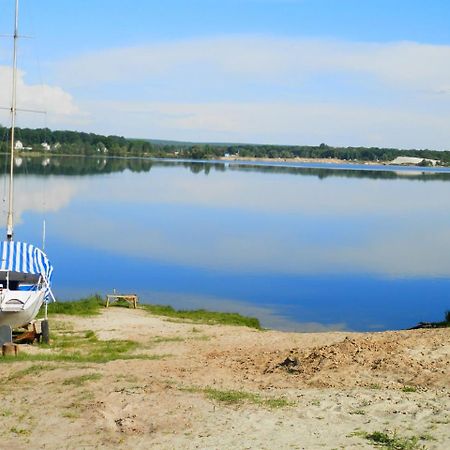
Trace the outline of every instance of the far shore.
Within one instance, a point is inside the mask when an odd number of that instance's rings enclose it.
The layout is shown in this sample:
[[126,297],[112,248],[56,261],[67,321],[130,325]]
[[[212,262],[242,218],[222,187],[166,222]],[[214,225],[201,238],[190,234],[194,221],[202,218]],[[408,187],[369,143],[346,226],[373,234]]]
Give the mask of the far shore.
[[[102,154],[101,157],[105,158],[120,159],[144,159],[168,161],[175,161],[208,162],[214,163],[215,161],[228,162],[250,162],[277,163],[320,164],[337,165],[374,166],[383,166],[393,169],[397,167],[412,168],[419,170],[447,169],[450,167],[445,165],[425,166],[409,163],[396,163],[388,161],[375,161],[353,160],[348,160],[336,158],[307,158],[299,157],[289,158],[247,157],[243,157],[235,155],[219,157],[205,160],[193,159],[187,159],[171,156],[156,157],[149,154],[121,156],[115,155]],[[42,157],[50,158],[53,157],[75,157],[98,158],[97,154],[88,155],[65,153],[34,151],[35,150],[25,151],[16,151],[16,157],[20,158],[27,157],[33,158]]]
[[[373,161],[351,160],[347,160],[336,158],[304,158],[300,157],[290,158],[261,158],[253,157],[225,156],[218,159],[221,161],[236,162],[243,161],[248,162],[283,163],[283,162],[290,163],[296,163],[315,164],[313,163],[336,165],[351,165],[384,166],[393,168],[397,167],[414,168],[421,171],[425,167],[418,164],[404,163],[396,163],[388,161]],[[426,169],[447,168],[450,166],[440,165],[434,166],[425,166]]]
[[299,157],[291,158],[263,158],[251,157],[229,156],[219,158],[219,160],[224,161],[244,161],[267,162],[271,162],[306,163],[344,164],[372,165],[388,165],[388,162],[362,161],[352,161],[335,158],[303,158]]

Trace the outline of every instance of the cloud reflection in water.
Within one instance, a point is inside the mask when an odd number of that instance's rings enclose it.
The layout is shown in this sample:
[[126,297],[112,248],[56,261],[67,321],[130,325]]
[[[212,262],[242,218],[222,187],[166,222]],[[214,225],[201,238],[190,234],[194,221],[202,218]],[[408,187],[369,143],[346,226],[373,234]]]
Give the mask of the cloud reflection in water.
[[[58,266],[55,275],[62,298],[118,288],[125,290],[133,289],[153,301],[178,303],[180,307],[207,307],[211,303],[214,309],[235,310],[259,317],[266,326],[307,331],[322,329],[379,329],[411,325],[419,320],[432,319],[443,311],[450,274],[450,184],[439,180],[424,182],[417,175],[390,179],[346,176],[321,177],[279,170],[251,171],[230,166],[228,170],[210,170],[209,175],[194,172],[200,165],[188,167],[172,164],[154,164],[150,172],[115,172],[103,175],[81,176],[17,177],[18,216],[24,220],[17,228],[17,237],[32,236],[39,242],[42,216],[45,212],[48,226],[48,251]],[[43,185],[46,192],[44,206],[40,199]],[[425,317],[425,311],[432,311],[434,317]]]

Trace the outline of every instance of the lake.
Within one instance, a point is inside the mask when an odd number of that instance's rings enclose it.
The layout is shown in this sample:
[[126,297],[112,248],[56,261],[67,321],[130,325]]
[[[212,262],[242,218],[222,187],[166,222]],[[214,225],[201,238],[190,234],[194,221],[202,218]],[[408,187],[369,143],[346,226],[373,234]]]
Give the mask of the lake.
[[[55,295],[61,300],[75,299],[94,293],[104,295],[113,291],[138,294],[142,302],[168,304],[178,308],[201,308],[237,312],[258,317],[266,328],[305,331],[344,330],[372,331],[407,328],[421,321],[442,320],[445,310],[450,308],[450,172],[446,170],[415,169],[315,164],[269,164],[108,159],[104,158],[59,157],[55,158],[16,158],[16,219],[15,239],[42,245],[42,220],[46,220],[46,251],[55,268],[53,283]],[[6,163],[2,159],[2,187],[6,190]],[[2,225],[6,222],[6,204],[3,200]]]

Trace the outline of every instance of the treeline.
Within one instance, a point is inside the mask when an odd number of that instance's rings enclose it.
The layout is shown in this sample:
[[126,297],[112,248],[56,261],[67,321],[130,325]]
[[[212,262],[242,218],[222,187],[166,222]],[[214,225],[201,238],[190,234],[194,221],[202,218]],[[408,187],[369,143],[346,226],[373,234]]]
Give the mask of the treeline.
[[389,162],[400,156],[409,157],[415,157],[423,159],[431,159],[440,161],[445,165],[450,165],[450,151],[440,151],[424,149],[422,150],[415,149],[407,150],[402,150],[394,148],[362,147],[334,147],[324,144],[317,146],[285,146],[263,145],[248,145],[236,144],[227,146],[195,145],[189,149],[194,156],[204,160],[218,155],[228,154],[231,156],[237,155],[241,157],[270,158],[280,158],[284,159],[293,158],[332,159],[338,159],[347,161],[376,162]]
[[[149,141],[129,139],[119,136],[106,136],[93,133],[89,133],[73,131],[52,131],[47,128],[34,129],[26,128],[16,128],[16,141],[19,140],[27,150],[31,150],[41,152],[46,150],[53,153],[60,153],[72,155],[86,155],[91,156],[97,154],[106,154],[112,156],[137,156],[154,153],[156,149]],[[0,126],[0,135],[2,138],[0,146],[1,151],[5,152],[8,148],[9,130],[10,129]]]
[[[316,146],[290,146],[268,145],[238,144],[205,144],[179,143],[138,139],[130,139],[119,136],[107,136],[90,133],[71,131],[52,131],[47,128],[36,129],[18,128],[16,132],[17,139],[21,141],[24,146],[38,152],[46,151],[57,154],[78,155],[93,155],[104,154],[110,156],[144,156],[165,158],[190,159],[214,159],[227,155],[231,156],[282,159],[292,158],[337,159],[348,161],[375,162],[388,162],[400,156],[414,157],[439,160],[445,165],[450,165],[450,151],[440,151],[424,149],[399,150],[395,148],[361,147],[335,147],[324,144]],[[0,145],[0,151],[6,152],[9,129],[0,126],[0,134],[2,138]]]

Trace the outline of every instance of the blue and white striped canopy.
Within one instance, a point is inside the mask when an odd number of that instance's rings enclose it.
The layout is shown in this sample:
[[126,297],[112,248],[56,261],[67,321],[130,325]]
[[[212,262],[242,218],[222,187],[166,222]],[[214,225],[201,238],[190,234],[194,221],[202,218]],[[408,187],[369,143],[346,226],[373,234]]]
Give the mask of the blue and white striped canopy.
[[45,254],[39,249],[29,244],[21,242],[5,241],[0,244],[0,254],[1,258],[0,271],[6,271],[38,275],[42,275],[49,288],[53,269],[53,268]]

